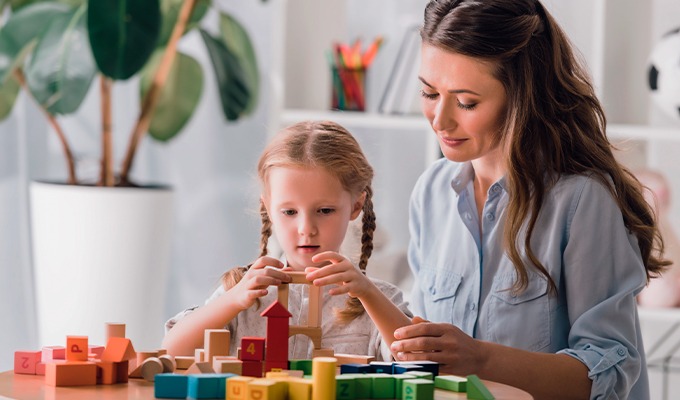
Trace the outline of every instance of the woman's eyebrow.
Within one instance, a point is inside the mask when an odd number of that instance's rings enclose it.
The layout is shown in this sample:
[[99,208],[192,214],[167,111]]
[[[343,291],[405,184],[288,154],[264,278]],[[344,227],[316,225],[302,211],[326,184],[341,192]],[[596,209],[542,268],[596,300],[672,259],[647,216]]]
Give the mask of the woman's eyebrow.
[[[449,93],[458,94],[463,93],[467,93],[475,95],[480,96],[479,93],[473,91],[468,89],[454,89],[446,91]],[[430,84],[423,78],[419,76],[418,79],[425,85],[429,87],[434,89],[434,87]]]

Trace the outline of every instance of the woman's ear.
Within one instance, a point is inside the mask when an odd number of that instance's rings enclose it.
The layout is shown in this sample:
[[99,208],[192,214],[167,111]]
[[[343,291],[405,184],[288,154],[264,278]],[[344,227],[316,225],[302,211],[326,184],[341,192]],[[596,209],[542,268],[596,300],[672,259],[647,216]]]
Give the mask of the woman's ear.
[[361,194],[357,199],[353,205],[352,212],[350,216],[350,220],[353,220],[357,218],[363,209],[364,204],[366,199],[366,193],[365,191],[361,193]]

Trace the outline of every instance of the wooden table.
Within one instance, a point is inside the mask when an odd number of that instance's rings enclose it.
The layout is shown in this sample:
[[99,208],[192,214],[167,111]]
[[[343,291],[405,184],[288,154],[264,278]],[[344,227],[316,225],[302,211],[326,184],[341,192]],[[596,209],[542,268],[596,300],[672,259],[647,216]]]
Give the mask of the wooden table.
[[[21,400],[57,400],[61,399],[86,400],[94,399],[103,400],[121,400],[154,399],[154,389],[153,382],[136,379],[130,379],[128,384],[106,385],[71,387],[53,387],[44,384],[44,376],[14,374],[13,370],[0,373],[0,398],[6,397]],[[487,381],[483,381],[491,392],[499,400],[530,400],[533,398],[528,393],[508,385]],[[466,393],[456,393],[436,389],[435,400],[466,399]]]

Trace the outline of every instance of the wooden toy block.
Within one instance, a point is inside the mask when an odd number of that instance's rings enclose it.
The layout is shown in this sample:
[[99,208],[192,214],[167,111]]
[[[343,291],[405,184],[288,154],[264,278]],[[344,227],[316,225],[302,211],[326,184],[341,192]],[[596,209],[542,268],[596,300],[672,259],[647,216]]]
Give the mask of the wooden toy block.
[[264,360],[265,338],[257,337],[243,337],[241,343],[241,349],[240,359],[246,361],[260,361]]
[[368,364],[351,363],[349,364],[344,364],[340,365],[340,374],[363,373],[370,373],[374,372],[373,367]]
[[334,357],[338,360],[338,364],[342,365],[345,364],[368,364],[376,360],[374,356],[369,356],[357,355],[347,354],[335,353],[333,357]]
[[393,370],[393,374],[403,374],[408,372],[417,371],[423,371],[427,372],[423,367],[423,366],[412,364],[401,364],[395,363],[392,368]]
[[189,375],[194,374],[214,374],[215,372],[212,367],[211,363],[207,362],[201,362],[199,363],[195,363],[186,370],[185,374]]
[[167,354],[167,349],[159,349],[157,350],[158,356],[159,356]]
[[287,383],[283,382],[266,379],[256,379],[248,382],[248,390],[246,398],[250,400],[286,400],[288,390]]
[[417,379],[417,377],[412,376],[407,373],[403,374],[393,375],[392,376],[394,379],[395,395],[397,396],[401,396],[403,392],[403,381],[408,379],[412,380],[413,379]]
[[36,364],[36,375],[44,376],[45,375],[46,365],[45,363],[41,362],[40,362]]
[[205,353],[204,349],[195,349],[194,362],[197,363],[203,362],[207,361],[205,357]]
[[230,349],[230,331],[225,329],[206,329],[204,333],[204,356],[205,361],[212,362],[214,356],[228,356]]
[[156,357],[152,357],[145,359],[139,367],[142,377],[149,382],[153,382],[157,374],[163,373],[163,363]]
[[322,329],[318,327],[300,326],[294,325],[290,325],[288,329],[288,337],[293,336],[298,334],[302,334],[309,337],[313,344],[315,349],[320,349],[321,345]]
[[393,374],[393,364],[395,363],[390,362],[374,361],[369,363],[369,365],[373,368],[373,372],[378,373]]
[[370,374],[352,373],[354,374],[347,374],[343,375],[353,378],[355,382],[355,395],[357,399],[372,399],[373,393],[373,379]]
[[400,365],[419,365],[426,371],[432,373],[433,376],[437,376],[439,373],[439,363],[433,361],[423,360],[417,361],[401,361],[397,363]]
[[290,284],[306,284],[311,285],[311,282],[306,279],[306,277],[307,273],[303,271],[286,271],[286,275],[287,273],[291,279],[291,281],[287,283]]
[[156,375],[154,383],[154,394],[155,398],[167,398],[184,399],[187,397],[188,389],[188,376],[183,374],[167,373],[163,373]]
[[66,341],[66,357],[65,357],[67,361],[87,361],[88,357],[88,336],[67,336]]
[[157,351],[140,351],[136,353],[136,362],[137,368],[147,359],[154,357],[158,357],[158,355]]
[[134,379],[142,379],[143,377],[141,373],[142,368],[142,364],[138,364],[133,370],[129,372],[128,377]]
[[266,372],[264,377],[267,379],[288,379],[289,375],[281,370],[276,370],[278,371],[272,371]]
[[287,360],[281,361],[274,361],[266,360],[264,366],[266,367],[264,368],[265,372],[268,372],[274,370],[284,370],[289,368],[288,362]]
[[107,344],[109,339],[114,337],[119,338],[125,338],[126,332],[126,325],[123,323],[106,323],[106,337]]
[[248,383],[255,378],[243,376],[236,376],[227,380],[227,400],[247,400]]
[[243,361],[233,358],[225,359],[221,359],[217,357],[214,360],[212,365],[215,372],[218,373],[231,373],[239,375],[242,375],[243,365]]
[[312,375],[313,379],[312,400],[324,400],[331,399],[335,396],[336,390],[336,370],[337,360],[332,357],[317,357],[313,359]]
[[423,379],[434,380],[434,377],[432,373],[428,371],[414,371],[416,370],[407,372],[407,374],[413,376],[417,378]]
[[117,362],[128,361],[136,358],[136,353],[129,338],[118,338],[114,337],[109,339],[105,349],[101,357],[101,361]]
[[117,383],[117,374],[118,370],[116,365],[112,362],[107,362],[98,360],[93,362],[97,365],[96,383],[99,384],[109,385]]
[[336,377],[336,400],[352,400],[356,399],[355,388],[355,382],[353,377],[340,375]]
[[321,327],[322,315],[321,288],[317,286],[310,285],[309,289],[308,312],[308,320],[307,325],[311,327]]
[[175,356],[176,368],[176,369],[180,370],[184,370],[188,369],[191,365],[193,365],[195,361],[195,357],[191,356]]
[[432,380],[422,379],[411,379],[403,381],[402,395],[401,399],[406,400],[434,400],[434,383]]
[[289,368],[292,370],[296,370],[303,371],[303,375],[311,375],[312,373],[312,360],[310,359],[301,359],[297,360],[290,360],[289,363]]
[[289,294],[289,284],[285,283],[286,284],[282,284],[277,287],[277,300],[282,304],[286,305],[288,304]]
[[[292,315],[280,302],[275,301],[260,314],[267,318],[266,339],[266,345],[265,360],[269,362],[279,361],[287,364],[288,356],[289,320]],[[287,368],[287,366],[282,368]]]
[[127,383],[128,381],[129,361],[123,361],[121,362],[113,362],[114,366],[117,370],[116,377],[117,375],[117,382],[115,383]]
[[43,346],[42,349],[42,356],[41,358],[43,362],[48,362],[54,360],[65,360],[66,348],[63,346]]
[[390,374],[386,373],[373,373],[368,375],[372,378],[372,387],[373,399],[392,399],[396,397],[395,390],[395,381],[394,377]]
[[467,391],[467,398],[475,400],[491,400],[495,399],[495,398],[481,380],[475,375],[467,375],[467,383],[466,387]]
[[313,359],[319,357],[334,357],[334,352],[332,348],[318,348],[313,350],[312,355]]
[[293,370],[288,369],[280,371],[286,374],[290,377],[301,378],[303,378],[304,374],[304,372],[300,370]]
[[296,378],[290,378],[288,381],[288,400],[311,400],[312,396],[312,391],[313,381],[308,379]]
[[163,373],[171,373],[175,371],[176,369],[176,363],[175,359],[172,355],[164,354],[165,355],[160,355],[158,358],[162,364],[163,366]]
[[466,392],[467,380],[466,378],[452,375],[441,375],[435,377],[434,383],[436,388],[456,392]]
[[50,386],[81,386],[96,385],[97,381],[97,364],[87,361],[54,361],[46,364],[45,383]]
[[88,345],[88,356],[91,358],[100,359],[105,349],[105,347],[100,345]]
[[260,378],[262,377],[263,363],[262,361],[242,360],[242,374],[245,376]]
[[41,362],[42,350],[40,351],[15,351],[14,356],[14,374],[23,374],[34,375],[36,374],[37,364]]
[[226,385],[229,378],[237,375],[231,374],[198,374],[196,375],[189,375],[188,380],[187,397],[191,399],[222,399],[226,398]]

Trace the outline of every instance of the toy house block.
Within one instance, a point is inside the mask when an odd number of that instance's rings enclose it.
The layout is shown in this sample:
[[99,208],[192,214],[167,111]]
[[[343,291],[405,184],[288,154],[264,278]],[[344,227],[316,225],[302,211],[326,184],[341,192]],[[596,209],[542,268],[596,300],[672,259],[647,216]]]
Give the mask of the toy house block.
[[95,363],[86,361],[55,361],[46,364],[45,383],[50,386],[81,386],[96,385],[97,381],[97,366]]
[[243,337],[241,343],[241,353],[239,358],[244,361],[260,361],[264,360],[265,339],[260,337]]
[[42,349],[42,355],[41,360],[44,362],[55,360],[65,360],[66,350],[65,346],[43,346]]
[[331,348],[314,348],[312,352],[312,357],[313,359],[317,358],[330,357],[334,357],[334,350]]
[[65,357],[67,361],[87,361],[88,357],[88,336],[67,336],[66,341],[66,357]]
[[370,374],[360,374],[354,373],[344,375],[354,379],[355,383],[355,395],[357,399],[372,399],[373,393],[373,379]]
[[475,375],[467,375],[467,383],[466,387],[467,391],[467,398],[475,400],[491,400],[495,399],[495,398],[481,380]]
[[211,363],[207,362],[198,362],[200,363],[195,363],[186,370],[185,374],[189,375],[194,374],[214,374],[215,372],[212,367]]
[[248,383],[255,378],[243,376],[236,376],[231,378],[226,381],[227,387],[227,392],[226,396],[227,400],[247,400]]
[[338,360],[338,364],[342,365],[343,364],[368,364],[376,360],[374,356],[369,356],[357,355],[347,354],[335,353],[333,357],[334,357]]
[[378,373],[393,374],[393,364],[395,363],[390,362],[374,361],[369,363],[369,365],[373,368],[373,372]]
[[128,361],[136,358],[136,353],[129,338],[109,338],[105,349],[101,357],[101,361],[117,362]]
[[432,380],[420,379],[410,379],[404,381],[402,390],[401,399],[406,400],[434,400],[434,383]]
[[[287,383],[279,381],[264,379],[256,379],[248,383],[248,390],[246,398],[254,400],[256,399],[269,400],[285,400],[288,392]],[[325,399],[332,399],[329,397]]]
[[228,356],[230,349],[230,334],[229,330],[223,329],[206,329],[204,332],[204,347],[205,361],[212,362],[214,356]]
[[41,362],[42,350],[40,351],[15,351],[14,356],[14,374],[23,374],[34,375],[36,374],[37,364]]
[[88,354],[89,358],[100,359],[105,349],[105,347],[100,345],[88,345]]
[[466,392],[467,380],[466,378],[452,375],[443,375],[435,377],[434,383],[436,388],[456,392]]
[[184,370],[188,369],[191,365],[193,365],[195,361],[195,357],[191,356],[175,356],[176,368],[178,370]]
[[433,376],[437,376],[439,373],[439,363],[433,361],[423,360],[416,361],[401,361],[397,363],[400,365],[420,365],[423,369],[425,371],[432,373]]
[[184,399],[187,397],[188,389],[188,376],[183,374],[167,373],[163,373],[156,375],[154,383],[154,394],[155,398],[167,398]]
[[128,381],[129,361],[124,361],[120,362],[114,362],[113,364],[117,371],[116,375],[117,377],[116,383],[127,383]]
[[237,375],[231,374],[198,374],[196,375],[189,375],[188,380],[187,397],[193,399],[213,399],[226,398],[226,383],[229,378]]
[[93,361],[97,367],[96,379],[96,383],[99,384],[109,385],[117,383],[117,375],[118,369],[116,365],[112,362],[108,362],[102,361],[96,360],[98,361]]
[[336,370],[337,360],[332,357],[318,357],[313,359],[312,375],[313,381],[312,396],[312,400],[332,399],[336,393]]
[[373,373],[373,367],[368,364],[352,363],[347,364],[340,364],[340,374],[363,373]]
[[296,370],[303,371],[303,375],[311,375],[312,373],[312,360],[310,359],[300,359],[296,360],[290,360],[289,362],[289,366],[290,370]]
[[369,375],[372,379],[372,385],[373,399],[392,399],[396,397],[395,390],[395,381],[394,377],[390,374],[384,373],[373,373]]
[[352,400],[356,399],[355,388],[355,382],[353,377],[340,375],[336,377],[336,394],[335,398],[338,400]]
[[242,361],[232,357],[226,358],[219,357],[215,357],[212,364],[213,368],[216,373],[231,373],[239,375],[242,375],[242,367],[243,363]]
[[393,374],[403,374],[408,372],[419,371],[424,371],[426,372],[423,366],[419,365],[411,364],[401,364],[395,363],[392,368],[393,370]]
[[242,375],[245,376],[260,378],[262,377],[263,363],[262,361],[242,360]]
[[299,378],[290,378],[288,381],[288,400],[312,400],[312,388],[313,384],[312,380]]
[[285,370],[287,367],[288,353],[289,319],[293,316],[280,302],[275,301],[262,312],[261,316],[267,318],[266,339],[266,345],[265,360],[268,362],[286,362]]
[[106,323],[106,337],[107,344],[109,339],[114,337],[119,338],[125,338],[126,332],[126,325],[123,323]]
[[207,361],[205,357],[205,350],[203,349],[195,349],[194,356],[194,362],[197,363],[203,362]]
[[156,375],[164,372],[163,369],[163,363],[156,357],[152,357],[144,360],[140,366],[139,365],[141,375],[144,379],[150,382],[154,381]]
[[171,373],[175,371],[176,369],[176,363],[175,359],[172,355],[164,354],[165,355],[160,355],[158,358],[162,364],[163,366],[163,373]]

